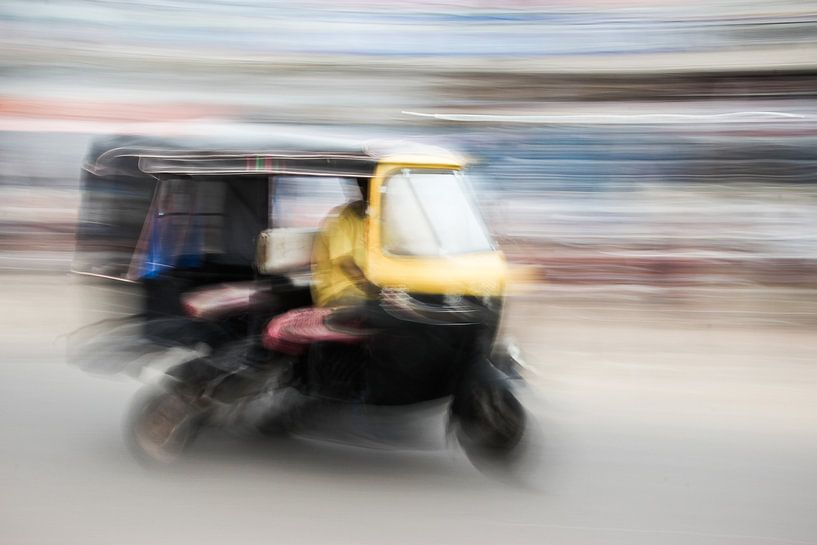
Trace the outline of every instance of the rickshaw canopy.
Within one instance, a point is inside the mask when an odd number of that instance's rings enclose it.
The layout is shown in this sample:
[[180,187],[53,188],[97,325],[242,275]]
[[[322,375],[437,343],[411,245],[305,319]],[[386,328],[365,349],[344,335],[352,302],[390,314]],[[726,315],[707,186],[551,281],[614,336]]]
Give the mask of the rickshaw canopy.
[[396,140],[358,140],[309,136],[282,133],[259,137],[226,138],[222,137],[163,138],[132,136],[119,136],[100,139],[93,143],[82,168],[97,176],[128,175],[221,175],[284,174],[314,176],[371,177],[379,163],[396,163],[435,164],[462,167],[466,162],[465,158],[437,146]]

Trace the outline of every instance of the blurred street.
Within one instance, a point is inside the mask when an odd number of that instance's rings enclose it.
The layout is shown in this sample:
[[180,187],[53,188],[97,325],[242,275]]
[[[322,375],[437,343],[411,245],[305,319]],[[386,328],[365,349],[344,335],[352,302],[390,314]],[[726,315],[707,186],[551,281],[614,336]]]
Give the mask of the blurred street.
[[101,544],[106,543],[268,543],[271,539],[288,543],[474,543],[769,544],[814,543],[817,484],[813,454],[817,448],[817,408],[815,398],[817,342],[811,326],[798,325],[798,317],[815,312],[796,292],[776,294],[775,300],[788,299],[787,308],[773,313],[733,299],[720,299],[717,307],[662,303],[635,295],[625,300],[600,298],[595,306],[573,303],[569,294],[555,292],[511,302],[509,330],[517,336],[532,370],[530,407],[541,429],[541,451],[522,485],[482,476],[455,450],[417,452],[367,450],[299,440],[276,441],[211,432],[194,445],[187,460],[171,471],[150,472],[135,464],[121,441],[121,420],[137,382],[91,377],[63,363],[64,336],[76,326],[79,287],[65,276],[4,276],[2,286],[4,363],[0,368],[1,408],[0,479],[3,485],[3,540],[7,543]]

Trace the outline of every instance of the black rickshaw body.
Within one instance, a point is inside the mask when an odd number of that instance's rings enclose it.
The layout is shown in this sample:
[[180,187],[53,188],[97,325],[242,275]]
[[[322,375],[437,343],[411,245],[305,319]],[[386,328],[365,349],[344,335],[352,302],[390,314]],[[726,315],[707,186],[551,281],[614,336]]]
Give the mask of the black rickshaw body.
[[[418,252],[395,232],[404,227],[400,221],[391,226],[389,215],[399,214],[406,194],[421,196],[438,190],[458,196],[465,160],[442,149],[412,144],[360,142],[279,134],[252,140],[183,139],[125,136],[98,139],[90,148],[82,173],[83,197],[74,272],[92,281],[124,284],[137,293],[140,306],[133,314],[141,329],[140,345],[204,347],[212,354],[249,341],[257,355],[265,329],[273,318],[312,304],[309,277],[309,235],[318,224],[300,220],[319,218],[328,208],[309,204],[313,199],[327,205],[326,183],[370,179],[367,242],[367,276],[394,301],[388,318],[404,322],[390,334],[376,335],[365,345],[367,367],[350,378],[324,364],[336,348],[330,343],[316,343],[294,359],[293,384],[307,394],[380,404],[408,404],[453,395],[476,374],[500,381],[515,373],[503,355],[494,355],[505,284],[505,263],[486,231],[454,238],[437,235],[429,213],[443,216],[445,211],[419,208],[412,212],[430,222],[429,239]],[[475,209],[467,196],[457,201],[462,210]],[[354,388],[333,389],[337,380],[356,383]],[[464,223],[485,230],[476,214]],[[461,251],[447,251],[462,243]]]

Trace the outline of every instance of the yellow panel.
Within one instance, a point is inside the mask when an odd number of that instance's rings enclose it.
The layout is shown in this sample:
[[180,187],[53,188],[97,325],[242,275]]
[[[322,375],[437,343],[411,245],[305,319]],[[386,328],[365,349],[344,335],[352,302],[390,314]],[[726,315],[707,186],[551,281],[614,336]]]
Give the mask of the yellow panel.
[[504,257],[500,251],[485,252],[446,257],[429,257],[395,256],[383,252],[381,237],[381,214],[382,210],[381,187],[389,176],[403,168],[460,170],[460,165],[449,163],[398,162],[390,158],[389,162],[379,164],[372,179],[370,191],[369,217],[367,235],[367,252],[366,275],[374,283],[382,287],[400,288],[413,292],[435,294],[481,295],[501,295],[505,288],[508,270]]

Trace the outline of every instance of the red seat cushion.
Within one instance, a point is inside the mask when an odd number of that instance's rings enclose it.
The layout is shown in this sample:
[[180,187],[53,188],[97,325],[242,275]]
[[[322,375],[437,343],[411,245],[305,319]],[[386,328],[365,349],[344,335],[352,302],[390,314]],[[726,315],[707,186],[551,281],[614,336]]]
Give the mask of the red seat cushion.
[[328,328],[325,322],[326,318],[332,313],[332,309],[326,308],[309,307],[290,311],[279,316],[270,321],[265,330],[263,337],[263,344],[265,348],[294,355],[302,354],[310,344],[317,342],[329,342],[354,343],[360,342],[366,337],[365,333],[353,333],[336,331]]

